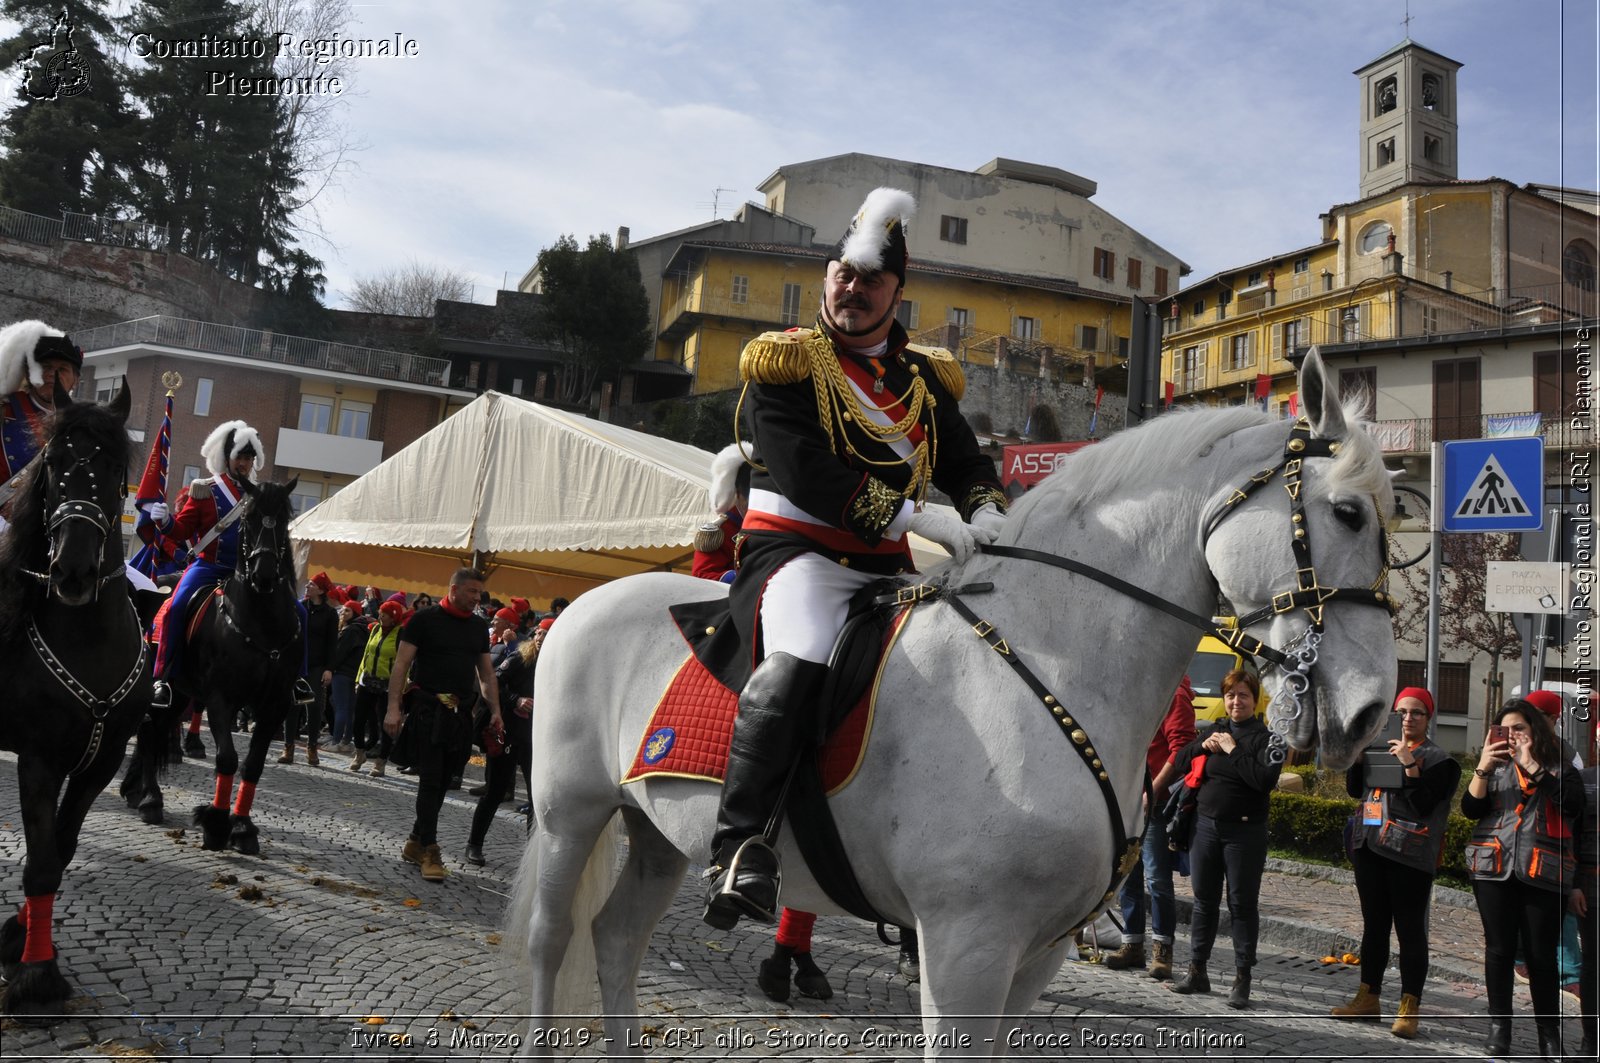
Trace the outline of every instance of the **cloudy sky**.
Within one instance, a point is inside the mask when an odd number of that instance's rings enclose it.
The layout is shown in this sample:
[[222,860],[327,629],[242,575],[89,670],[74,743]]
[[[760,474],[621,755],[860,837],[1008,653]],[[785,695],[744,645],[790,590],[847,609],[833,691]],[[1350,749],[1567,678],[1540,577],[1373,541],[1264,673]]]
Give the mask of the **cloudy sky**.
[[[998,155],[1064,168],[1098,182],[1097,202],[1192,265],[1191,283],[1219,270],[1317,241],[1319,212],[1357,197],[1357,69],[1405,38],[1406,0],[1030,0],[731,3],[724,0],[356,0],[352,38],[403,35],[419,42],[416,58],[356,61],[344,119],[364,146],[340,184],[317,203],[327,243],[310,245],[328,264],[330,304],[352,281],[411,258],[468,273],[486,302],[504,281],[513,288],[542,248],[567,231],[582,237],[627,225],[637,239],[710,219],[715,198],[725,218],[780,164],[856,151],[968,170]],[[1596,24],[1594,0],[1409,0],[1410,38],[1459,62],[1460,175],[1598,188]]]

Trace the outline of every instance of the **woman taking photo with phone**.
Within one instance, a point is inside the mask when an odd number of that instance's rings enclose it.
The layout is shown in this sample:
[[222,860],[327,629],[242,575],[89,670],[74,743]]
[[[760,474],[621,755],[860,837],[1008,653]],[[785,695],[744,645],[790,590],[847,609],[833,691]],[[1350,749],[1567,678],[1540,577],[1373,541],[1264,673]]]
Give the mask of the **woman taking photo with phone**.
[[1369,778],[1365,757],[1346,772],[1347,792],[1361,802],[1351,824],[1350,852],[1363,920],[1359,989],[1348,1003],[1331,1009],[1334,1018],[1378,1018],[1381,1013],[1379,994],[1388,959],[1391,926],[1398,944],[1401,998],[1391,1034],[1408,1039],[1416,1037],[1420,999],[1429,968],[1428,913],[1433,881],[1440,859],[1452,798],[1460,778],[1460,764],[1427,737],[1435,701],[1426,689],[1411,686],[1398,692],[1392,716],[1400,721],[1400,737],[1387,741],[1387,753],[1398,761],[1403,775],[1399,788]]
[[1554,1058],[1560,1055],[1560,1008],[1556,958],[1564,902],[1575,877],[1573,829],[1580,821],[1585,796],[1579,776],[1563,759],[1560,744],[1546,716],[1522,699],[1512,699],[1498,711],[1461,806],[1463,814],[1477,822],[1465,856],[1485,934],[1485,976],[1491,1031],[1485,1049],[1494,1056],[1509,1052],[1514,965],[1519,936],[1527,962],[1541,1057]]

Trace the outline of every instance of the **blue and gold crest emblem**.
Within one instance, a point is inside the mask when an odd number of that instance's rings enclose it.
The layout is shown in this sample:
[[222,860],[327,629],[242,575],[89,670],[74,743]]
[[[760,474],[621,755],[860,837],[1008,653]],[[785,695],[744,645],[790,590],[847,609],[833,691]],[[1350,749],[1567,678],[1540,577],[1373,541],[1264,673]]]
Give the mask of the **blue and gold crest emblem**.
[[671,750],[675,742],[676,735],[674,729],[670,727],[662,727],[654,732],[646,739],[642,757],[643,762],[647,765],[653,765],[661,761]]

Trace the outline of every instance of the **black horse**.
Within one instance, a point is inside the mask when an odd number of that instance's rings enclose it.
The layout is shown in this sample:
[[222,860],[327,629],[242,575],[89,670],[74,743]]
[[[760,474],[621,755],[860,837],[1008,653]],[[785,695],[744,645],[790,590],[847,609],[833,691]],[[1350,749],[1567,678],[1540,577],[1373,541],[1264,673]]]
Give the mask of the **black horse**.
[[[203,849],[231,848],[247,855],[259,855],[259,831],[249,816],[271,743],[294,703],[294,684],[303,666],[304,634],[297,602],[288,528],[293,513],[290,497],[298,477],[286,485],[241,483],[247,497],[239,522],[238,557],[234,573],[214,592],[202,590],[195,595],[190,610],[206,609],[195,625],[183,618],[169,629],[189,634],[169,711],[156,713],[139,731],[137,748],[122,789],[130,804],[138,804],[145,822],[161,822],[162,803],[157,773],[171,755],[173,729],[188,697],[198,712],[204,707],[215,745],[215,790],[212,802],[195,807],[194,822],[201,827]],[[235,715],[248,708],[255,721],[242,770],[234,743]],[[240,779],[236,798],[233,791],[236,772]]]
[[120,530],[121,503],[126,493],[129,445],[125,427],[131,399],[123,387],[109,405],[73,404],[59,387],[50,440],[19,480],[8,529],[0,539],[0,671],[7,685],[0,707],[0,747],[15,752],[26,847],[23,875],[24,906],[0,927],[0,965],[7,971],[0,1009],[11,1014],[36,1013],[70,995],[52,940],[52,911],[64,870],[73,858],[89,807],[115,774],[130,737],[148,711],[152,696],[151,662],[125,577]]

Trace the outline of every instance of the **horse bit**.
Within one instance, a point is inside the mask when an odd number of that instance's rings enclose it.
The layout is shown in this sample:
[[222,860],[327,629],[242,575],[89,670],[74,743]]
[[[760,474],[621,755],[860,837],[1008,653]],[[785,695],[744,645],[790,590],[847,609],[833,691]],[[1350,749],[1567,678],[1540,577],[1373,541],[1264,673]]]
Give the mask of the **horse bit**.
[[[81,682],[47,644],[33,617],[29,618],[28,635],[32,648],[51,675],[89,711],[93,724],[84,752],[75,766],[68,772],[69,776],[82,770],[97,757],[103,739],[106,719],[131,693],[143,675],[148,653],[148,644],[142,636],[137,639],[139,648],[132,668],[120,685],[108,697],[98,697]],[[111,531],[111,522],[98,504],[89,500],[64,498],[46,519],[49,564],[43,573],[21,568],[21,572],[48,587],[58,550],[55,533],[70,520],[88,521],[99,533],[102,549]],[[81,466],[85,466],[91,491],[98,490],[97,474],[89,464],[101,451],[97,445],[87,457],[79,455],[70,441],[62,441],[73,462],[61,470],[55,486],[58,492],[66,491],[66,477]],[[99,579],[95,586],[95,602],[101,588],[125,573],[125,567],[119,562],[116,568]],[[48,447],[41,454],[41,473],[48,468]],[[128,604],[137,631],[139,620],[130,599]],[[124,484],[118,495],[125,497],[127,488]]]
[[[1308,689],[1324,627],[1324,605],[1334,599],[1384,608],[1392,614],[1395,606],[1384,588],[1389,570],[1386,558],[1372,588],[1336,588],[1321,586],[1311,559],[1302,488],[1303,460],[1310,457],[1333,457],[1339,452],[1340,442],[1312,438],[1309,422],[1300,418],[1291,431],[1280,462],[1251,476],[1243,486],[1234,490],[1204,527],[1202,545],[1234,509],[1275,476],[1280,477],[1290,499],[1291,543],[1296,565],[1295,589],[1273,595],[1269,604],[1242,616],[1203,617],[1124,580],[1074,559],[1028,548],[983,544],[978,550],[992,556],[1032,560],[1088,577],[1217,637],[1239,652],[1271,662],[1284,673],[1284,686],[1290,706],[1273,717],[1267,757],[1275,764],[1285,760],[1287,726],[1303,712],[1301,697]],[[1106,804],[1113,832],[1111,884],[1093,912],[1069,934],[1095,918],[1113,899],[1116,889],[1138,859],[1139,838],[1128,838],[1118,800],[1104,766],[1083,726],[1014,652],[992,622],[980,619],[956,593],[989,589],[986,583],[953,588],[925,584],[901,588],[896,599],[902,605],[943,597],[987,645],[1001,655],[1035,694],[1093,774]],[[1306,630],[1280,651],[1247,634],[1247,629],[1260,621],[1303,608],[1310,622]]]

